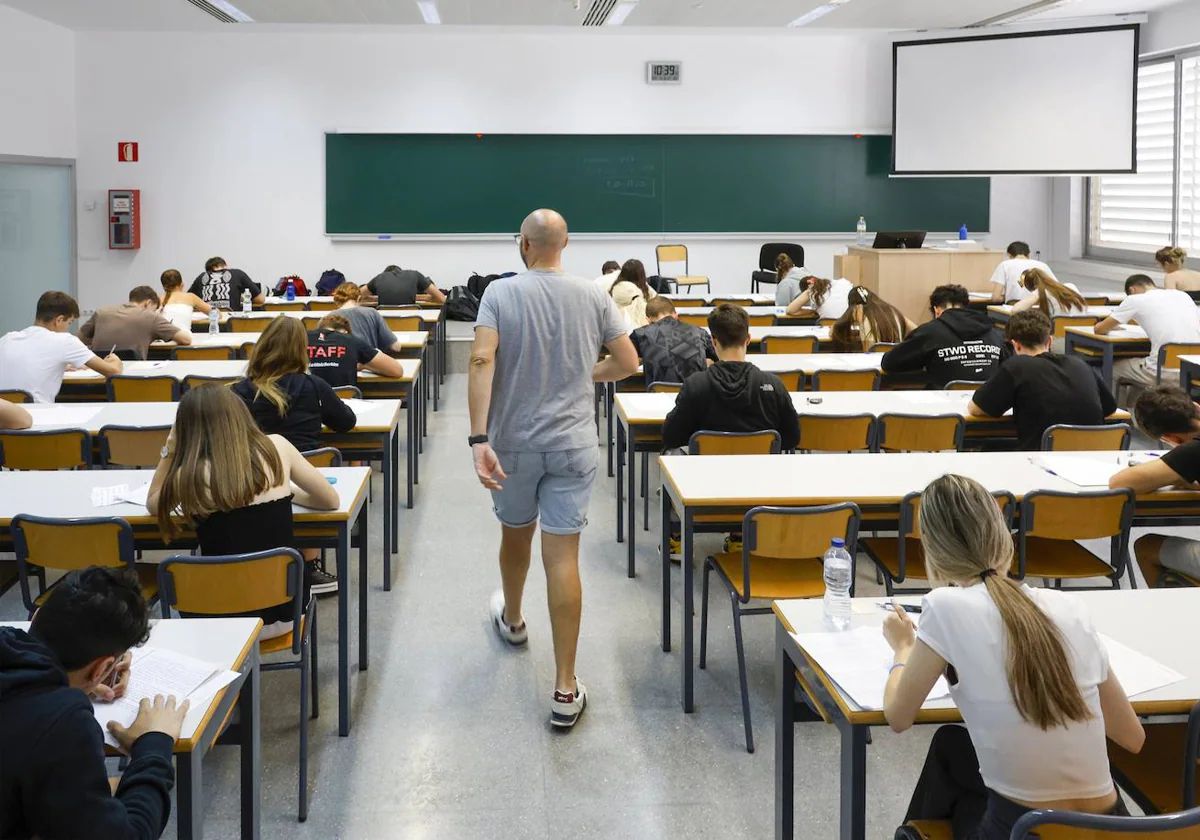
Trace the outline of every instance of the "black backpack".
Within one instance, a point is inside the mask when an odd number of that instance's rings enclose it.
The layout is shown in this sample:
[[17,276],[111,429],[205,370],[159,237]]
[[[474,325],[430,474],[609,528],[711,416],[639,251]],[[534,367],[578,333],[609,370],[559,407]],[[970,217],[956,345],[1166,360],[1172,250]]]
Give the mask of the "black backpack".
[[447,319],[462,321],[473,321],[477,318],[479,305],[479,298],[471,292],[467,286],[460,285],[452,288],[447,295],[443,308]]
[[496,280],[508,277],[515,276],[516,272],[508,272],[499,274],[480,275],[477,273],[471,275],[468,279],[466,289],[477,298],[481,300],[484,293],[489,285]]
[[322,273],[316,285],[315,289],[318,296],[330,296],[335,288],[346,281],[345,275],[341,272],[335,269],[329,269]]

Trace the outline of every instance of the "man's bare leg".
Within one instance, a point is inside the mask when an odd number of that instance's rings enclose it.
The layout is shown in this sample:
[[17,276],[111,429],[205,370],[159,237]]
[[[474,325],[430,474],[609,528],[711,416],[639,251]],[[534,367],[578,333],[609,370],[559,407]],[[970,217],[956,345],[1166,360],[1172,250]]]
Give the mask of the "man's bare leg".
[[502,538],[499,556],[499,561],[505,604],[503,620],[511,626],[518,627],[524,623],[522,608],[523,592],[530,563],[532,538],[537,526],[536,521],[527,526],[516,528],[502,526]]
[[576,689],[575,668],[582,604],[581,584],[579,570],[579,534],[555,535],[542,532],[542,552],[547,581],[547,591],[556,665],[556,690],[574,693]]

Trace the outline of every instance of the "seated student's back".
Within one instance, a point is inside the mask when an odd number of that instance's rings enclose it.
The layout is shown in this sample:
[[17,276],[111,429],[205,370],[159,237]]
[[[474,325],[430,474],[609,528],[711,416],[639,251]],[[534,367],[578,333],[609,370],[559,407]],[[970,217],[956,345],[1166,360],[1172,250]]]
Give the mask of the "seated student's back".
[[953,380],[985,381],[1009,353],[1001,336],[986,314],[969,308],[969,293],[962,285],[949,284],[934,288],[930,296],[930,309],[933,319],[919,326],[905,337],[903,341],[884,355],[881,363],[884,373],[899,373],[924,370],[929,386],[941,388]]
[[647,384],[658,383],[682,383],[689,375],[704,370],[709,363],[718,361],[711,336],[702,329],[679,321],[672,300],[661,296],[653,299],[646,306],[648,325],[634,330],[630,337],[643,363],[644,378]]
[[334,387],[357,385],[359,365],[368,365],[379,351],[352,334],[348,320],[341,314],[334,312],[324,317],[316,330],[308,332],[309,371]]
[[419,295],[429,293],[434,282],[420,272],[412,269],[404,269],[390,264],[386,269],[367,283],[367,290],[377,297],[379,306],[383,307],[394,306],[410,306],[416,303]]

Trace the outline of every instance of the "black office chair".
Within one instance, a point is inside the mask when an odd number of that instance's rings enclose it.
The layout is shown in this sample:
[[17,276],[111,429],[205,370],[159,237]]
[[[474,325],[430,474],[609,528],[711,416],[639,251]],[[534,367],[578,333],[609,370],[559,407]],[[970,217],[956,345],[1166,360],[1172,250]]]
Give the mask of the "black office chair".
[[787,253],[795,265],[804,266],[805,254],[803,246],[792,243],[766,243],[761,247],[758,261],[759,269],[752,273],[751,291],[757,293],[761,284],[777,284],[779,279],[774,271],[775,261],[779,253]]

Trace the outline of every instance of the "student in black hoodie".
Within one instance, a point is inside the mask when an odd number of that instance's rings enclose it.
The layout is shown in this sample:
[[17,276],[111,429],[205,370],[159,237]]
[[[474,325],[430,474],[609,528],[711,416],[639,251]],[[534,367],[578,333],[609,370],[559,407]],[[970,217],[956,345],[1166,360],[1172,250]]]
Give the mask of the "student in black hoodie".
[[930,295],[930,309],[934,319],[913,330],[900,344],[883,355],[882,368],[885,373],[900,373],[925,369],[929,387],[941,388],[953,380],[986,381],[1010,353],[1002,337],[985,313],[969,309],[969,293],[963,286],[952,284],[936,287]]
[[130,760],[115,792],[111,790],[105,763],[103,733],[94,716],[90,696],[108,700],[122,694],[127,683],[129,649],[144,642],[149,634],[148,610],[135,577],[122,570],[94,567],[66,575],[35,614],[28,632],[10,627],[0,628],[0,800],[0,838],[147,840],[160,837],[167,823],[174,780],[172,751],[189,704],[160,696],[153,702],[143,701],[135,722],[127,729],[114,722],[108,728]]
[[675,407],[666,418],[663,429],[663,448],[668,449],[686,446],[692,434],[698,431],[753,432],[771,429],[779,431],[782,450],[794,449],[799,438],[797,413],[785,386],[777,376],[760,370],[745,360],[750,337],[748,314],[740,306],[722,303],[709,314],[708,323],[719,361],[706,369],[688,376],[677,398]]

